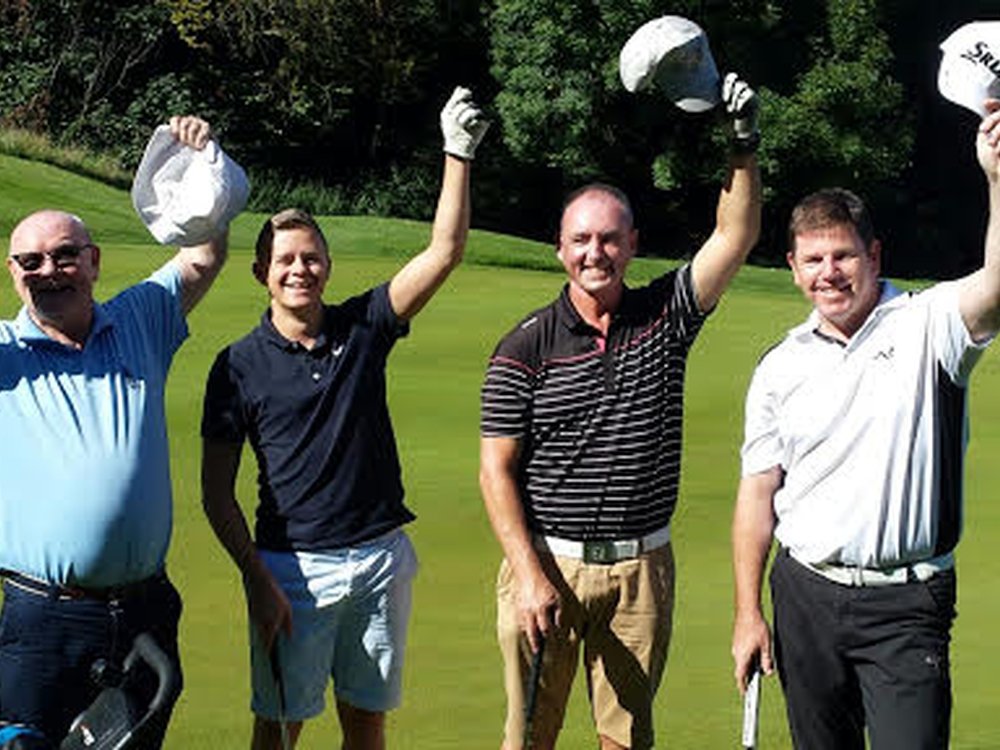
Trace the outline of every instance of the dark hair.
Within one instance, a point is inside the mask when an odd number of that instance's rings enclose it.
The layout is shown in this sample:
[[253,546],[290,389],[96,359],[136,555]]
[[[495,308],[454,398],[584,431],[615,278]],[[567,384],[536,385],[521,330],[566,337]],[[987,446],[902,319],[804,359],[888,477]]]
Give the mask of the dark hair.
[[850,226],[854,228],[867,250],[874,239],[874,229],[870,215],[862,199],[852,192],[842,188],[829,188],[815,192],[801,200],[792,212],[788,228],[788,251],[794,253],[796,236],[806,232],[840,226]]
[[556,241],[558,245],[562,227],[562,223],[567,210],[571,204],[584,195],[591,192],[604,194],[616,200],[624,210],[626,220],[631,228],[634,224],[634,215],[630,200],[622,190],[609,184],[598,182],[592,182],[575,189],[566,196],[562,204],[559,223],[556,232]]
[[270,263],[275,232],[281,230],[300,228],[312,230],[321,241],[324,252],[329,253],[328,246],[324,234],[316,221],[307,211],[296,208],[287,208],[273,215],[265,221],[258,235],[255,248],[255,258],[257,267],[266,273]]

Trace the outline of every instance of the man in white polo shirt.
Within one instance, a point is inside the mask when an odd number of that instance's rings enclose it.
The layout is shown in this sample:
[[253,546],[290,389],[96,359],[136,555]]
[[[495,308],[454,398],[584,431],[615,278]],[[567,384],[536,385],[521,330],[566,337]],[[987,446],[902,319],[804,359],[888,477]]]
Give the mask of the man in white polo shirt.
[[[792,211],[788,258],[796,284],[815,307],[811,316],[761,359],[748,391],[742,475],[733,524],[735,619],[732,648],[737,684],[743,690],[754,662],[767,674],[777,667],[785,694],[792,737],[797,748],[864,750],[866,727],[871,748],[947,748],[951,705],[949,646],[955,599],[954,550],[961,528],[963,455],[966,441],[966,390],[972,368],[1000,326],[1000,183],[998,172],[1000,101],[990,100],[976,138],[978,159],[988,181],[990,208],[983,267],[960,280],[940,283],[918,294],[904,293],[879,278],[881,249],[862,201],[844,189],[823,190],[806,198]],[[774,610],[774,644],[761,607],[761,584],[772,536],[780,543],[770,577]]]

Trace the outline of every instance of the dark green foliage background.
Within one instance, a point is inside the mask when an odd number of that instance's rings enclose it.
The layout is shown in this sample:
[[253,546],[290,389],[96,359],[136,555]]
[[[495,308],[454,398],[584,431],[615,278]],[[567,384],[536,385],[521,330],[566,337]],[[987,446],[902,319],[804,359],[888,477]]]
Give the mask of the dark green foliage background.
[[985,200],[971,145],[975,116],[941,98],[936,89],[939,41],[964,21],[1000,17],[993,0],[407,0],[0,0],[0,125],[42,132],[61,145],[76,144],[114,155],[126,172],[134,168],[151,127],[173,113],[198,112],[213,122],[228,149],[248,167],[256,187],[251,208],[268,212],[293,202],[323,212],[428,218],[438,180],[440,140],[436,115],[455,83],[471,86],[495,122],[477,161],[476,224],[537,240],[548,236],[563,192],[595,177],[622,185],[634,198],[647,254],[689,256],[710,224],[727,134],[717,115],[686,116],[656,95],[627,95],[617,77],[617,52],[633,30],[647,20],[668,13],[687,15],[706,28],[720,72],[736,69],[755,85],[761,96],[764,143],[760,154],[767,194],[765,231],[753,262],[780,265],[784,251],[783,228],[790,206],[808,190],[839,183],[868,197],[888,250],[886,262],[894,275],[949,277],[971,269],[979,256]]

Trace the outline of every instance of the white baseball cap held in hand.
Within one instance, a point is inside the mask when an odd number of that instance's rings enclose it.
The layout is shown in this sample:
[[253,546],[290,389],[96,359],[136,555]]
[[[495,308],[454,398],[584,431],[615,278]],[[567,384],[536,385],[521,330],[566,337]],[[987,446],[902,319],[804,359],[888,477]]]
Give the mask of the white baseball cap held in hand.
[[697,24],[681,16],[667,15],[648,22],[635,31],[621,49],[619,57],[619,74],[624,87],[631,92],[659,88],[677,107],[689,112],[701,112],[711,109],[720,102],[720,77],[710,50],[706,34]]
[[986,115],[984,100],[988,98],[1000,98],[1000,21],[979,21],[966,24],[956,30],[940,44],[942,55],[938,77],[938,89],[944,97],[975,112],[981,117]]
[[221,149],[215,140],[211,140],[201,149],[196,149],[179,142],[172,134],[169,125],[158,126],[148,143],[134,178],[131,193],[133,204],[141,219],[159,243],[191,246],[206,242],[223,230],[246,205],[250,187],[244,170]]

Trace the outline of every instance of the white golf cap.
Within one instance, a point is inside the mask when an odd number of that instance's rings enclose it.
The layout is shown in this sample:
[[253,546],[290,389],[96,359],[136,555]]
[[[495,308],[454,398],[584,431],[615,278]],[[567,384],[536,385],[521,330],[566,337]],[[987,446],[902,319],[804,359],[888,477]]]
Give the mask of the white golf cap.
[[977,21],[961,26],[939,45],[943,53],[938,76],[938,89],[944,97],[973,111],[984,117],[986,113],[983,103],[986,98],[1000,98],[1000,21]]
[[249,194],[249,184],[244,170],[235,162],[212,139],[201,151],[178,143],[166,125],[160,125],[154,132],[147,145],[133,182],[131,194],[134,207],[151,234],[161,243],[189,246],[206,242],[227,226],[246,204]]
[[679,108],[689,112],[700,112],[713,108],[720,100],[720,78],[704,31],[695,23],[683,17],[667,15],[648,22],[636,30],[621,49],[619,61],[619,72],[624,87],[631,93],[657,85]]

